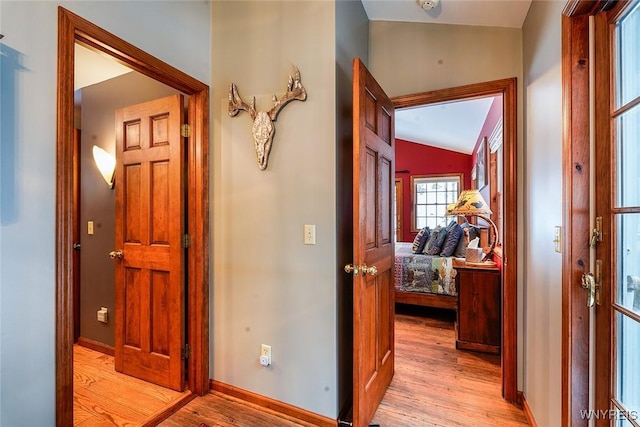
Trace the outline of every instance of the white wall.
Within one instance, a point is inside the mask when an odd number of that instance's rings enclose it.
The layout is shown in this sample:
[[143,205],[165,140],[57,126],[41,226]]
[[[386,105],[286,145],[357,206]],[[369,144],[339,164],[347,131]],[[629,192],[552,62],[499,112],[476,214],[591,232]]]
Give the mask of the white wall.
[[105,2],[1,1],[0,26],[5,37],[1,42],[0,85],[2,92],[0,127],[0,193],[2,202],[0,210],[0,374],[1,412],[0,425],[10,427],[28,425],[46,426],[55,424],[55,275],[55,209],[57,10],[59,4],[206,83],[211,80],[210,41],[210,5],[205,2]]
[[523,310],[522,299],[523,291],[522,268],[523,220],[522,199],[523,153],[522,110],[522,33],[520,29],[453,25],[373,21],[370,25],[370,70],[390,97],[513,77],[517,77],[518,99],[517,141],[518,159],[518,236],[518,390],[523,388]]
[[[252,1],[233,2],[221,1],[212,3],[213,30],[212,159],[213,183],[213,266],[211,359],[213,379],[333,418],[337,417],[337,406],[336,217],[335,4],[327,1]],[[268,167],[265,171],[259,170],[251,134],[252,120],[245,111],[232,118],[227,113],[229,84],[234,81],[246,103],[255,95],[257,110],[266,111],[272,107],[271,96],[284,94],[292,63],[298,67],[309,98],[305,102],[293,101],[282,110],[275,125],[276,131]],[[261,343],[272,345],[273,365],[267,368],[259,366],[258,360]],[[303,224],[316,224],[317,244],[313,246],[303,244]]]
[[554,227],[562,224],[562,102],[561,37],[561,13],[565,2],[534,0],[523,26],[523,36],[525,124],[525,216],[525,319],[526,332],[525,341],[525,375],[524,394],[539,426],[560,425],[561,419],[562,285],[561,254],[554,252]]

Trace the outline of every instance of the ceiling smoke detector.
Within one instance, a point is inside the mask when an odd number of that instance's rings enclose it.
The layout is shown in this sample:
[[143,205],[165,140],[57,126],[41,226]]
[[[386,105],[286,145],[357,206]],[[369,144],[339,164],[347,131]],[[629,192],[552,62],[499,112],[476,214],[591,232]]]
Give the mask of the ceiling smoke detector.
[[440,0],[417,0],[417,2],[422,9],[426,11],[434,9],[439,3]]

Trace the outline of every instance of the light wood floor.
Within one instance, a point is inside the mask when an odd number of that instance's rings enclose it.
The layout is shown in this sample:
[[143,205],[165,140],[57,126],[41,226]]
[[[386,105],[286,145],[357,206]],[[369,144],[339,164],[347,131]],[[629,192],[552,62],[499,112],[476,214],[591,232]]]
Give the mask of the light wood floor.
[[184,396],[186,392],[181,393],[122,374],[115,371],[113,357],[78,345],[74,345],[74,426],[138,426],[171,403]]
[[[439,310],[399,306],[396,318],[396,368],[394,378],[373,420],[383,427],[472,426],[527,426],[522,410],[501,400],[500,361],[499,357],[455,349],[455,335],[453,321],[453,312]],[[160,425],[166,427],[196,427],[203,423],[211,427],[302,426],[309,425],[282,418],[257,407],[217,393],[212,393],[206,396],[195,399]]]
[[521,409],[504,401],[501,396],[500,356],[491,355],[455,349],[454,312],[445,310],[398,305],[396,313],[395,334],[395,375],[372,421],[385,427],[418,426],[472,426],[476,427],[515,426],[528,425]]

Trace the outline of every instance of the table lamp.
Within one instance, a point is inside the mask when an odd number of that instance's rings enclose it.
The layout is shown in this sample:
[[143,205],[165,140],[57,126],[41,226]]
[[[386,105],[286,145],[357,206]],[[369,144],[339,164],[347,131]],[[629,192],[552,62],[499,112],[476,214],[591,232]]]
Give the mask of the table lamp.
[[490,239],[489,249],[485,256],[483,257],[482,262],[489,261],[498,240],[498,232],[495,224],[487,215],[491,215],[492,213],[491,209],[478,190],[474,189],[475,190],[466,190],[462,191],[455,205],[452,209],[447,209],[447,211],[454,215],[471,216],[476,216],[483,219],[491,226],[493,233],[493,239]]

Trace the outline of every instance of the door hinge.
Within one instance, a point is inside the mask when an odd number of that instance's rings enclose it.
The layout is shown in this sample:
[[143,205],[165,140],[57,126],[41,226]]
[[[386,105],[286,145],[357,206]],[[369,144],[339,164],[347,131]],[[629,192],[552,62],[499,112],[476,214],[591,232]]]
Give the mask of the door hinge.
[[190,137],[191,135],[191,129],[189,124],[185,124],[181,125],[181,136],[184,137]]
[[182,247],[185,248],[189,248],[191,244],[191,239],[189,234],[184,234],[182,237]]
[[186,345],[181,348],[181,358],[184,360],[189,359],[191,352],[191,348],[189,344],[184,344]]

